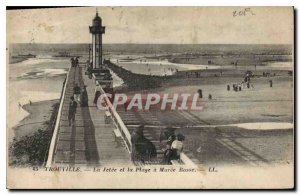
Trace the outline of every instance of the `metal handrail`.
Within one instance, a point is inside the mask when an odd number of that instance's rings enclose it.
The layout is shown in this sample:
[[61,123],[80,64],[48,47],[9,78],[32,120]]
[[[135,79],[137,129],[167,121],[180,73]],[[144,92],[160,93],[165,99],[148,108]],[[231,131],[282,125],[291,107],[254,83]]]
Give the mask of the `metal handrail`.
[[185,165],[192,166],[196,166],[196,164],[183,152],[181,152],[180,155],[180,161]]
[[69,68],[69,70],[67,74],[66,81],[63,89],[63,93],[61,99],[59,108],[58,113],[56,120],[55,126],[52,137],[49,150],[46,166],[46,167],[50,167],[53,161],[55,151],[56,147],[57,140],[58,138],[58,134],[60,122],[64,100],[67,84],[69,76],[69,75],[71,68]]
[[107,96],[105,92],[101,86],[98,82],[99,81],[96,81],[97,85],[96,86],[96,90],[99,90],[101,94],[103,94],[104,99],[106,104],[107,104],[108,110],[110,113],[113,121],[116,127],[118,128],[122,135],[123,140],[124,138],[125,144],[127,149],[130,154],[132,153],[132,146],[131,139],[131,135],[129,131],[125,125],[121,118],[115,109]]

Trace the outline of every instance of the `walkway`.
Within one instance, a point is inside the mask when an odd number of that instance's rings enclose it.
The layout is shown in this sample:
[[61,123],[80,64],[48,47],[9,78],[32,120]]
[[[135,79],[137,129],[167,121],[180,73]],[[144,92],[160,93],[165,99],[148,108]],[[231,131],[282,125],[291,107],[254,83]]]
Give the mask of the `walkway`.
[[[95,85],[92,80],[88,79],[85,75],[81,67],[77,68],[72,67],[70,70],[67,82],[62,112],[54,156],[54,164],[65,164],[70,166],[81,165],[89,166],[118,165],[131,165],[130,156],[123,143],[122,140],[116,139],[114,132],[115,127],[111,124],[105,124],[104,119],[104,112],[97,109],[97,108],[93,103]],[[68,118],[68,114],[70,98],[73,94],[73,88],[76,83],[78,83],[82,89],[84,85],[86,85],[89,99],[89,107],[82,107],[78,106],[75,118],[76,121],[74,125],[69,126]]]

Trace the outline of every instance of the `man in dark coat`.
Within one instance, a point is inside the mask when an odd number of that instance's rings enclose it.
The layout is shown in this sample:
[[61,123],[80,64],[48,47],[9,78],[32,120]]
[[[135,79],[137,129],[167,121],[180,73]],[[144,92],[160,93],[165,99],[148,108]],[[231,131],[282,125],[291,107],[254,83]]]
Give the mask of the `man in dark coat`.
[[146,138],[145,139],[143,132],[144,128],[143,124],[136,129],[136,130],[132,132],[131,139],[133,151],[133,160],[140,160],[143,164],[145,161],[146,160],[151,160],[155,159],[157,155],[155,146],[154,146],[152,142]]
[[82,92],[81,93],[81,106],[84,107],[88,106],[88,95],[86,90],[86,86],[84,86],[84,88]]
[[76,57],[75,60],[75,67],[78,67],[79,65],[79,57]]
[[77,103],[78,102],[74,101],[74,97],[72,95],[71,100],[69,104],[69,113],[68,117],[69,125],[70,127],[72,122],[73,124],[75,120],[75,115],[77,107]]
[[80,102],[81,89],[77,83],[76,84],[74,88],[73,87],[73,92],[75,100],[75,101]]
[[169,127],[168,126],[166,130],[161,132],[160,137],[160,142],[162,142],[164,140],[168,140],[168,142],[172,142],[170,144],[171,146],[171,144],[175,139],[175,128]]

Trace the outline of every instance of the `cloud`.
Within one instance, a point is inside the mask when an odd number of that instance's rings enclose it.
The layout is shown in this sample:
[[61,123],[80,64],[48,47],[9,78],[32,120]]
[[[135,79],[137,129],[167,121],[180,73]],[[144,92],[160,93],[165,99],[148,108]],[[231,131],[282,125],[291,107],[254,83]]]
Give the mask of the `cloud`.
[[[255,7],[251,8],[255,12],[255,16],[250,16],[232,17],[233,10],[242,9],[241,7],[99,7],[98,10],[106,30],[104,37],[105,43],[174,43],[199,44],[203,43],[224,44],[276,44],[280,43],[293,44],[293,11],[292,7]],[[77,8],[41,9],[27,10],[7,11],[7,29],[8,39],[15,42],[29,42],[33,35],[37,42],[48,43],[83,43],[91,40],[88,28],[91,24],[95,14],[95,7],[80,7]]]

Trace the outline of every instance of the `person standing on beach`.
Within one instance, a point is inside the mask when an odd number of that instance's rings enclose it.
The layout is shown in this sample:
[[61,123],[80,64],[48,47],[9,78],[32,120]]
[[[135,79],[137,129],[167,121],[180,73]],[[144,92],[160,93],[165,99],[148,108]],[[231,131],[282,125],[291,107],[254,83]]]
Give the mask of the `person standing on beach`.
[[269,80],[270,87],[272,88],[273,84],[273,81],[271,80]]
[[68,117],[69,125],[70,127],[72,122],[73,124],[75,120],[75,115],[77,107],[77,104],[75,100],[74,102],[74,98],[72,95],[71,100],[69,104],[69,113]]

